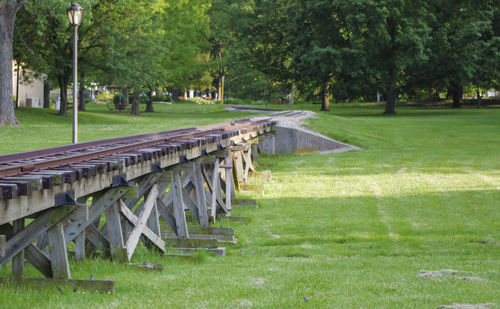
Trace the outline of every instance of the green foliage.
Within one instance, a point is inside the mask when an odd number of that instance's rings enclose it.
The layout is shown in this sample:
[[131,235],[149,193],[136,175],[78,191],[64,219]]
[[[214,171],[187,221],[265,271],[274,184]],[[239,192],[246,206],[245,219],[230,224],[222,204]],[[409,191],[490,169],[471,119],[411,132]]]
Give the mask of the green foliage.
[[171,96],[169,95],[155,95],[157,96],[153,96],[153,101],[156,102],[170,102],[171,100]]
[[119,104],[124,103],[124,99],[123,95],[119,94],[117,94],[113,96],[113,103],[116,104],[121,103]]

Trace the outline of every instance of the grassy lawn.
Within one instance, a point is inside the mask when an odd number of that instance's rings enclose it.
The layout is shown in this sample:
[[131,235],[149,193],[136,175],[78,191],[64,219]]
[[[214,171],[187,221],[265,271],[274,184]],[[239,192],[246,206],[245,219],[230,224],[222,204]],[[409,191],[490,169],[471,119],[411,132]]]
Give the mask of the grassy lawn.
[[[224,308],[253,307],[262,308],[435,308],[439,305],[492,303],[500,306],[500,109],[428,109],[402,106],[395,116],[382,116],[383,107],[372,104],[334,104],[330,113],[322,113],[307,123],[309,127],[333,138],[362,147],[365,151],[323,155],[316,154],[263,157],[261,162],[274,165],[272,182],[265,183],[265,195],[246,196],[258,199],[259,209],[237,209],[234,214],[250,217],[249,223],[221,223],[235,228],[239,244],[229,247],[226,258],[200,254],[198,263],[170,261],[143,248],[137,251],[133,262],[163,263],[165,270],[161,273],[141,272],[122,265],[103,260],[91,260],[71,265],[73,278],[116,279],[116,292],[112,295],[75,294],[69,289],[17,289],[4,285],[0,290],[0,304],[6,308],[47,307],[96,308]],[[220,106],[171,105],[158,107],[158,113],[136,117],[93,108],[81,116],[81,139],[85,140],[163,130],[246,117],[248,115],[224,113]],[[24,126],[18,128],[0,128],[1,153],[26,150],[68,143],[71,138],[71,119],[60,119],[52,112],[20,110],[19,117]],[[420,271],[451,269],[461,272],[432,278],[418,276]],[[11,274],[9,265],[0,269],[1,276]],[[303,105],[292,107],[318,110],[319,106]],[[27,267],[27,275],[39,276],[32,267]]]

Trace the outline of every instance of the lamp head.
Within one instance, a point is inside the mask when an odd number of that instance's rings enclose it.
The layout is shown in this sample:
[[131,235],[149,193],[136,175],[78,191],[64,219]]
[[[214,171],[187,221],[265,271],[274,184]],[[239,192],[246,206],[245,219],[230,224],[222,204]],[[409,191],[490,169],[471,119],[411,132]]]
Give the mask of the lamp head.
[[70,24],[74,26],[79,26],[83,18],[84,10],[79,4],[75,3],[74,3],[67,9],[67,13]]

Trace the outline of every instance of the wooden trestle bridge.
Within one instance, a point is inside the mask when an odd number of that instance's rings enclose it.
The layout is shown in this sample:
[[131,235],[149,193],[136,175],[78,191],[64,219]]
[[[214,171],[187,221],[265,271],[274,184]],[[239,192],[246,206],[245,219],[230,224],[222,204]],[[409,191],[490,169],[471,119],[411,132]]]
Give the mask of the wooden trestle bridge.
[[[71,277],[67,245],[74,241],[75,261],[96,254],[129,264],[140,239],[144,240],[149,248],[165,252],[168,247],[183,248],[190,247],[189,242],[204,241],[194,235],[212,233],[213,238],[205,237],[205,241],[216,241],[217,237],[231,235],[231,229],[210,227],[219,216],[230,216],[236,187],[245,181],[249,171],[253,169],[252,160],[256,154],[259,137],[270,132],[274,124],[271,117],[256,121],[247,119],[212,125],[89,142],[35,151],[0,156],[0,266],[12,261],[12,277],[0,278],[2,282],[30,283],[53,282],[72,285],[75,290],[80,289],[103,292],[113,292],[115,281],[75,279]],[[44,276],[39,278],[24,278],[24,267],[26,260]],[[187,226],[186,211],[199,226]],[[169,231],[161,233],[160,218],[170,227]]]

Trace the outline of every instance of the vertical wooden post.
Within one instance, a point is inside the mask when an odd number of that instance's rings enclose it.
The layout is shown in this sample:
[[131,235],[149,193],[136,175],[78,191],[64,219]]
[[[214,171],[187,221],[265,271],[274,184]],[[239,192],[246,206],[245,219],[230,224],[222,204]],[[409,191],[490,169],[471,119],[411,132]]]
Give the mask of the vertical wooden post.
[[106,223],[108,235],[110,243],[111,258],[122,263],[128,261],[127,252],[124,246],[124,242],[123,237],[121,226],[119,211],[120,205],[120,199],[111,206],[106,209]]
[[70,275],[69,265],[65,240],[63,226],[61,222],[60,222],[48,230],[47,233],[49,245],[52,274],[54,279],[60,279],[67,280],[71,278]]
[[184,208],[182,193],[182,186],[180,176],[181,171],[179,167],[173,171],[173,180],[171,188],[173,190],[173,200],[174,216],[176,223],[177,234],[178,238],[189,238]]
[[211,216],[213,219],[214,224],[216,220],[217,201],[218,191],[220,190],[219,179],[219,160],[220,159],[216,158],[214,164],[214,166],[212,174],[212,190],[211,211]]
[[84,261],[85,255],[85,231],[82,231],[75,239],[75,246],[76,244],[75,251],[75,261]]
[[[231,206],[232,192],[234,189],[233,175],[233,171],[232,168],[226,168],[225,171],[226,178],[225,183],[226,186],[225,189],[226,194],[225,199],[225,205],[228,210],[231,211],[232,207]],[[232,165],[232,152],[230,151],[229,150],[227,158],[225,159],[225,163],[228,167]]]
[[[23,278],[24,274],[24,262],[25,258],[24,254],[24,250],[23,250],[15,256],[12,260],[12,271],[13,275],[16,280],[20,280]],[[23,219],[20,219],[13,222],[13,233],[14,235],[18,232],[22,230],[24,227],[25,221],[24,217]]]
[[194,177],[193,177],[195,188],[196,201],[198,209],[200,226],[207,227],[209,226],[208,217],[207,201],[206,199],[205,190],[202,173],[201,168],[201,164],[196,162],[193,166],[194,170]]

